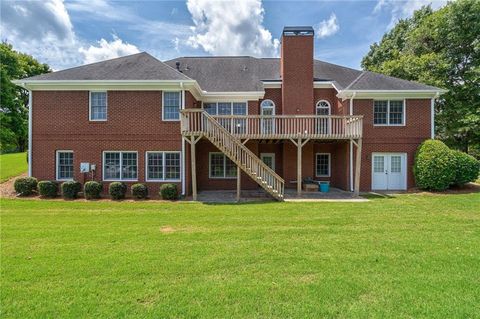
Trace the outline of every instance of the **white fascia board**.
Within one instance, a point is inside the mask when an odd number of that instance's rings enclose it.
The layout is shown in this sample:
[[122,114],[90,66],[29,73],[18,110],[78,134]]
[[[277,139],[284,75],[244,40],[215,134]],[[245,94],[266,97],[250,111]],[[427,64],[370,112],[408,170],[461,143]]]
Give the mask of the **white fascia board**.
[[439,95],[447,92],[447,90],[439,89],[437,90],[344,90],[339,92],[336,96],[344,100],[350,98],[354,95],[356,99],[379,98],[432,98]]
[[228,99],[228,101],[241,100],[243,101],[248,100],[254,100],[263,99],[265,92],[263,91],[258,91],[236,92],[210,92],[202,91],[202,101],[217,101],[224,100]]
[[314,88],[333,88],[337,90],[338,91],[333,82],[329,81],[314,81]]
[[263,87],[264,88],[281,88],[282,86],[282,82],[280,81],[262,81]]

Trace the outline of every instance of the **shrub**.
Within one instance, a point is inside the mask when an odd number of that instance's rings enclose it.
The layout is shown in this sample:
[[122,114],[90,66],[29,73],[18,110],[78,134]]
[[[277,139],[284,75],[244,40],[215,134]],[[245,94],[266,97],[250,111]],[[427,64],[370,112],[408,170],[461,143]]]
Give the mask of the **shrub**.
[[44,197],[48,197],[52,198],[57,196],[58,190],[58,184],[54,181],[40,181],[38,184],[38,191],[40,195]]
[[480,170],[480,162],[472,156],[462,152],[454,150],[456,151],[452,151],[455,161],[455,178],[453,183],[456,185],[462,185],[470,182],[474,182],[478,178]]
[[113,182],[109,184],[109,194],[111,197],[111,198],[115,200],[124,199],[127,191],[127,186],[125,183],[119,182]]
[[143,199],[147,198],[148,194],[148,189],[146,185],[145,184],[137,183],[138,184],[133,184],[131,187],[131,192],[133,197],[139,199]]
[[36,192],[38,182],[36,178],[30,177],[25,177],[21,178],[17,178],[14,183],[14,188],[17,194],[21,195],[22,196],[28,196]]
[[171,200],[175,200],[178,198],[178,194],[177,187],[175,184],[169,184],[171,183],[167,184],[163,184],[160,188],[160,194],[162,198],[162,199]]
[[442,142],[435,140],[427,140],[420,145],[416,153],[414,168],[414,174],[417,186],[422,189],[439,190],[446,190],[455,180],[456,171],[455,164],[455,157],[450,149]]
[[103,188],[102,184],[99,183],[95,181],[89,181],[84,184],[84,195],[86,199],[96,199],[100,198],[100,194],[101,194]]
[[61,184],[62,194],[65,199],[73,199],[77,198],[78,193],[81,191],[81,185],[79,182],[75,181],[67,181]]

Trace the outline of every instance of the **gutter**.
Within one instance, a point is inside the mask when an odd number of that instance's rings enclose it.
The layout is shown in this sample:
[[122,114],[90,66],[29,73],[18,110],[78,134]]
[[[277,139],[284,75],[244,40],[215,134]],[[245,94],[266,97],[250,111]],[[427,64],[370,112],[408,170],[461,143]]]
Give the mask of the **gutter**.
[[[349,147],[349,177],[350,191],[354,192],[353,185],[353,144],[352,140],[350,140]],[[349,115],[352,116],[353,114],[353,100],[356,94],[355,90],[350,98],[349,109]]]

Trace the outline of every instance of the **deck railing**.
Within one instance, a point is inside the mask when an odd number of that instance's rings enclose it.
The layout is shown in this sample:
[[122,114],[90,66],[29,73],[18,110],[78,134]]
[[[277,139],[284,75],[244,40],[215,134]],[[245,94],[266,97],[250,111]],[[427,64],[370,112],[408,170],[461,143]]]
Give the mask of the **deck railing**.
[[[272,116],[250,115],[223,115],[221,116],[213,116],[230,134],[242,139],[284,139],[297,138],[330,139],[357,139],[362,137],[363,116],[339,116],[335,115],[327,116],[305,115],[282,115]],[[201,109],[189,109],[181,111],[187,116],[182,117],[182,133],[187,131],[191,134],[199,134],[203,132],[203,123],[201,119]]]

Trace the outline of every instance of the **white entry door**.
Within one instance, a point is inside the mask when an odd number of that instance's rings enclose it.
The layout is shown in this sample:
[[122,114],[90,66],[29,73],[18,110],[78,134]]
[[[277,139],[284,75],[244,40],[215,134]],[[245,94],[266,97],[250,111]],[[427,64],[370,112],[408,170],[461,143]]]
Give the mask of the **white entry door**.
[[377,190],[406,190],[406,153],[374,153],[372,156],[372,189]]
[[275,171],[275,154],[273,153],[261,153],[260,156],[262,161],[270,168]]

